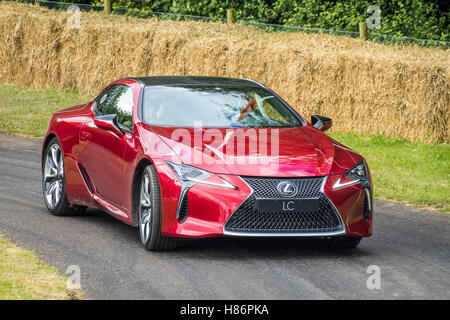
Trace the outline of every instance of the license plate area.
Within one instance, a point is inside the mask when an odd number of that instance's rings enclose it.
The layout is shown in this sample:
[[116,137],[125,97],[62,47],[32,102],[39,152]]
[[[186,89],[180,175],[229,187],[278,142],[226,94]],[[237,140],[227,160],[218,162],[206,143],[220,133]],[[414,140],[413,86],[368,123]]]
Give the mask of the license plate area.
[[319,198],[306,198],[304,199],[257,199],[256,204],[257,210],[263,212],[275,213],[282,212],[311,212],[318,211],[319,207]]

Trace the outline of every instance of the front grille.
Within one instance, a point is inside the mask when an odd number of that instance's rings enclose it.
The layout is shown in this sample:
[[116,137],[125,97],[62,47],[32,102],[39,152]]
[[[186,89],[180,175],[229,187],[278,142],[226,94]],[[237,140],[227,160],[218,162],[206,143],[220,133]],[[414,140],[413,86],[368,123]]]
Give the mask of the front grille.
[[258,198],[288,198],[279,194],[277,190],[277,186],[279,182],[285,181],[289,181],[297,186],[297,194],[289,197],[290,198],[318,198],[321,194],[320,190],[324,177],[300,178],[264,178],[242,177],[242,178],[254,191],[254,195]]
[[[302,178],[290,179],[268,178],[253,178],[243,177],[243,180],[247,182],[253,189],[254,193],[247,199],[240,206],[231,216],[228,220],[225,226],[225,231],[239,233],[306,233],[327,233],[343,231],[344,227],[338,214],[326,196],[319,190],[324,178]],[[298,187],[298,192],[296,198],[319,198],[319,209],[312,211],[280,212],[264,212],[264,210],[258,210],[256,204],[257,199],[264,198],[264,199],[271,198],[277,199],[282,198],[278,193],[276,187],[279,182],[287,180],[292,183],[295,182]]]

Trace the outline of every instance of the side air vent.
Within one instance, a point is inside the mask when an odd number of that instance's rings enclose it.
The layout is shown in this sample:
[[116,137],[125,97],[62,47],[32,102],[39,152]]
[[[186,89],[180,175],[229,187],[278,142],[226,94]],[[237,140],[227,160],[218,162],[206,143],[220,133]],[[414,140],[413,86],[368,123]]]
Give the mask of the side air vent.
[[81,173],[86,184],[88,188],[91,193],[95,193],[94,192],[93,186],[89,177],[86,171],[82,165],[78,163],[78,166]]
[[187,219],[188,215],[188,193],[187,191],[182,200],[182,202],[180,207],[179,216],[179,222],[181,223],[185,221]]
[[369,220],[371,216],[371,211],[369,203],[370,200],[367,193],[366,194],[364,201],[363,216],[366,221],[370,221]]

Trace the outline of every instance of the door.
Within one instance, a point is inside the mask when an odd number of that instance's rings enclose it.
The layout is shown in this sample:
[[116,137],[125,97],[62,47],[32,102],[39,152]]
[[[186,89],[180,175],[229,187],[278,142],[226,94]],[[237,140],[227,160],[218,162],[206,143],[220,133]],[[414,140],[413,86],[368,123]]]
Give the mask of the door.
[[[95,114],[85,123],[80,132],[80,142],[81,148],[80,157],[80,161],[87,172],[97,194],[107,201],[116,205],[123,206],[124,196],[123,178],[124,166],[123,158],[127,145],[127,137],[131,135],[132,127],[133,94],[131,88],[125,85],[115,85],[104,91],[96,100],[94,106]],[[118,114],[118,124],[125,133],[124,135],[118,133],[107,129],[96,126],[94,122],[94,117],[108,114]]]

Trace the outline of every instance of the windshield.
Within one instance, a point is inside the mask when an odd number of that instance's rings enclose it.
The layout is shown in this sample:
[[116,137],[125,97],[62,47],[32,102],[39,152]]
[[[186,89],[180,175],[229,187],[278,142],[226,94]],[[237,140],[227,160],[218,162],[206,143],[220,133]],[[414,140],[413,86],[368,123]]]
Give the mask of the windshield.
[[170,86],[153,86],[145,88],[143,103],[143,121],[149,124],[167,126],[194,127],[194,122],[200,123],[204,127],[295,127],[302,126],[302,122],[277,98],[265,88],[244,87],[186,86],[182,87]]

